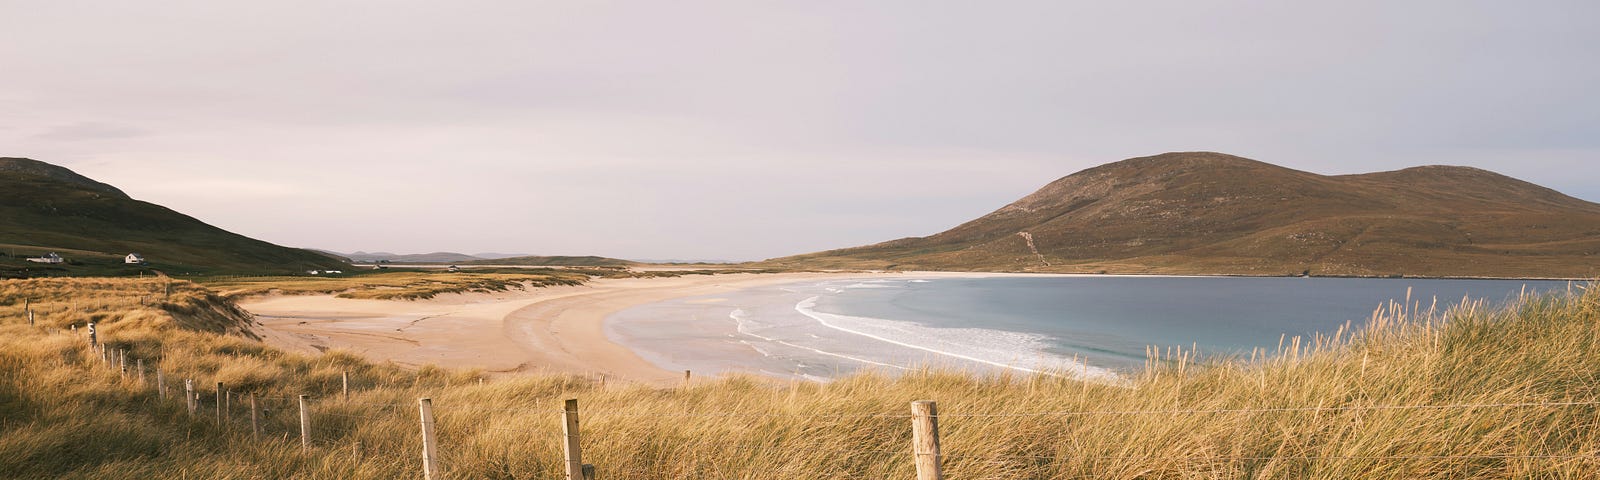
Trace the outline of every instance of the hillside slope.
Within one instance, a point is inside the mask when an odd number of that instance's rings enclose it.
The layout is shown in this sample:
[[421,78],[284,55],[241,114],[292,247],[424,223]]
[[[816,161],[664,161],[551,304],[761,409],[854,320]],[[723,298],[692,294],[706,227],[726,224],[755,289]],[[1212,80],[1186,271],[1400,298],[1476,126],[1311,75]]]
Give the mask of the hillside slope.
[[[172,273],[285,273],[314,268],[340,268],[346,265],[342,260],[311,251],[284,247],[228,232],[164,207],[133,199],[115,187],[78,175],[69,169],[29,159],[0,157],[0,252],[0,275],[108,275],[138,273],[138,266],[122,266],[123,257],[129,253],[141,253],[153,268]],[[48,265],[25,262],[22,257],[41,255],[53,251],[62,253],[68,264]]]
[[1600,206],[1493,172],[1464,167],[1431,166],[1362,175],[1324,176],[1219,153],[1183,152],[1136,158],[1088,169],[1052,182],[1036,192],[984,216],[935,235],[772,260],[775,264],[820,267],[1006,271],[1284,275],[1288,274],[1349,275],[1594,277],[1600,274]]

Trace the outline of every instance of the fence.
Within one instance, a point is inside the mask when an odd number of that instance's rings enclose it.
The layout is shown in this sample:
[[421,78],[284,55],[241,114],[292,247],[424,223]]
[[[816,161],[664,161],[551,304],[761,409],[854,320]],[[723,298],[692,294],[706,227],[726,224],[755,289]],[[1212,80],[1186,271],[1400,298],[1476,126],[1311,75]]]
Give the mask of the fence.
[[[1600,407],[1600,401],[1394,405],[1354,405],[1303,407],[1274,407],[1223,409],[1174,409],[1006,412],[941,412],[933,400],[911,402],[909,412],[856,415],[769,415],[837,419],[841,417],[885,419],[907,422],[911,435],[909,448],[902,451],[871,452],[887,455],[902,455],[914,465],[918,480],[944,479],[943,464],[948,458],[981,457],[987,460],[1012,459],[1042,462],[1063,461],[1064,457],[1043,455],[975,454],[946,454],[941,441],[940,423],[954,421],[983,422],[1002,417],[1057,417],[1210,414],[1246,414],[1300,412],[1385,411],[1502,408]],[[323,445],[314,436],[317,423],[348,416],[357,421],[372,418],[318,410],[319,399],[307,395],[287,396],[263,396],[235,393],[221,382],[197,383],[195,379],[184,378],[181,403],[192,417],[200,421],[209,417],[221,428],[228,429],[240,411],[247,408],[251,438],[264,438],[263,424],[268,411],[277,418],[285,413],[296,413],[298,432],[284,432],[284,438],[297,434],[301,448],[309,453]],[[446,478],[440,455],[451,447],[440,443],[434,411],[436,406],[432,398],[419,398],[415,404],[350,403],[350,379],[347,371],[339,380],[339,405],[377,407],[401,413],[415,407],[422,445],[420,456],[423,477],[430,480]],[[584,462],[578,399],[566,399],[560,410],[515,409],[518,413],[545,414],[559,419],[560,430],[541,433],[560,446],[563,454],[562,475],[567,480],[593,480],[605,468]],[[1416,459],[1439,460],[1600,460],[1593,454],[1539,455],[1479,454],[1471,455],[1372,455],[1264,456],[1240,455],[1205,458],[1210,461],[1233,462],[1286,460],[1397,460]],[[159,400],[177,399],[165,373],[158,369],[150,376],[142,358],[130,358],[125,349],[110,348],[94,339],[92,327],[89,332],[91,358],[97,358],[104,366],[120,373],[125,381],[137,381],[141,388],[153,388]],[[1191,457],[1131,456],[1076,457],[1080,460],[1196,460]],[[757,417],[762,415],[716,413],[672,412],[652,416],[728,416]],[[352,455],[359,460],[364,454],[362,443],[337,446],[350,449]],[[479,410],[498,410],[491,406],[461,404],[460,408]],[[197,388],[197,384],[212,388],[208,393]]]

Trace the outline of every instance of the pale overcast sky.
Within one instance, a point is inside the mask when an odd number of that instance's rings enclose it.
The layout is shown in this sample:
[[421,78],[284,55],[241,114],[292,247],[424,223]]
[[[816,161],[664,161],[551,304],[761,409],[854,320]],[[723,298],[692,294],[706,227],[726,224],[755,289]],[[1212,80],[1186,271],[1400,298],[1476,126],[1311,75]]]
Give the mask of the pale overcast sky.
[[1498,171],[1593,201],[1600,198],[1600,1],[1258,2],[600,1],[0,1],[0,156],[23,156],[56,163],[235,232],[285,245],[354,250],[592,254],[631,258],[758,259],[930,234],[993,210],[1059,177],[1103,163],[1168,151],[1212,149],[1326,175],[1389,170],[1424,164],[1470,165]]

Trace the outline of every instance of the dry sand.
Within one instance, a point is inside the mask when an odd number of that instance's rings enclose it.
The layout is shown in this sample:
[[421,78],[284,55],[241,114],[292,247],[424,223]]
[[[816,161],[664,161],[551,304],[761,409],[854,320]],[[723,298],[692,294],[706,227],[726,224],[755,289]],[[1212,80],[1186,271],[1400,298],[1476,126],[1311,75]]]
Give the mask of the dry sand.
[[795,281],[849,278],[941,275],[930,274],[811,273],[701,275],[665,278],[600,279],[581,286],[554,287],[486,294],[453,294],[420,301],[339,299],[329,295],[256,297],[241,302],[241,306],[258,316],[266,341],[277,347],[311,353],[332,349],[349,350],[375,361],[390,361],[414,367],[429,364],[457,368],[480,368],[488,372],[504,374],[537,372],[603,374],[613,379],[659,385],[681,382],[683,372],[670,372],[653,365],[630,350],[607,339],[602,323],[609,314],[637,305],[690,296],[710,295],[747,288]]

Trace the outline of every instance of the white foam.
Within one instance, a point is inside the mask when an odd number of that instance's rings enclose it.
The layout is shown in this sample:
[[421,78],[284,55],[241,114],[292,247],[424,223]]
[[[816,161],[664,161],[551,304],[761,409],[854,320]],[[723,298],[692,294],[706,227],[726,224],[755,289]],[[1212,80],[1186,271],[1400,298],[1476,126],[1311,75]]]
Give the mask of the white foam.
[[776,341],[776,343],[791,347],[810,351],[821,354],[855,361],[868,364],[905,370],[910,370],[907,367],[873,361],[852,356],[835,353],[782,341]]
[[[959,359],[1020,371],[1053,375],[1065,371],[1076,372],[1080,377],[1106,379],[1114,379],[1118,376],[1112,371],[1048,354],[1045,349],[1049,347],[1048,338],[1043,335],[976,328],[933,328],[910,322],[817,312],[814,308],[820,297],[812,296],[796,304],[795,310],[828,328],[904,347]],[[1033,358],[1031,362],[1014,362],[1018,358]]]
[[896,285],[887,284],[883,282],[863,282],[847,285],[843,288],[848,289],[876,289],[901,288]]
[[742,334],[768,341],[775,341],[774,339],[751,332],[755,327],[749,317],[748,313],[741,309],[735,308],[728,316],[735,321],[736,327],[736,331]]

